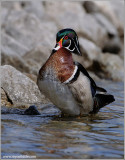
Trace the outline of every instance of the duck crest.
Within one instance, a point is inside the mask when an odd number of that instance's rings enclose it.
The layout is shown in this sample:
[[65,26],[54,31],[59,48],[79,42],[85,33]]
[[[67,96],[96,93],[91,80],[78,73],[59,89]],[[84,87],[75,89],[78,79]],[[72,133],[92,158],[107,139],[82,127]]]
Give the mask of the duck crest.
[[64,82],[71,77],[73,73],[75,68],[74,65],[72,57],[72,54],[66,49],[62,47],[63,48],[61,48],[56,52],[52,55],[51,55],[47,61],[40,70],[40,78],[42,79],[44,78],[53,80],[57,80],[61,81],[62,84]]

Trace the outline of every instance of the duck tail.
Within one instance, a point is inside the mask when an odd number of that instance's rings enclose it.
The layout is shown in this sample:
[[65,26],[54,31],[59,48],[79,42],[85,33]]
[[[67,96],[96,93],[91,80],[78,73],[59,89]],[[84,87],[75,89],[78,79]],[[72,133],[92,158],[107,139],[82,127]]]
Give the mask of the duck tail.
[[114,100],[115,102],[115,99],[113,95],[107,94],[96,94],[94,98],[94,104],[93,111],[90,113],[97,113],[100,109],[100,108],[104,107],[104,106],[109,104],[113,102]]

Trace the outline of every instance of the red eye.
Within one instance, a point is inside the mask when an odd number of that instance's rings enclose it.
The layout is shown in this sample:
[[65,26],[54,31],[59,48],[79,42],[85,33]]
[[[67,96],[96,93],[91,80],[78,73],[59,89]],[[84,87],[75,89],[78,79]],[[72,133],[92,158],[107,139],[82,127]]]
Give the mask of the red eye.
[[68,38],[68,36],[64,36],[66,37],[63,39],[67,40]]

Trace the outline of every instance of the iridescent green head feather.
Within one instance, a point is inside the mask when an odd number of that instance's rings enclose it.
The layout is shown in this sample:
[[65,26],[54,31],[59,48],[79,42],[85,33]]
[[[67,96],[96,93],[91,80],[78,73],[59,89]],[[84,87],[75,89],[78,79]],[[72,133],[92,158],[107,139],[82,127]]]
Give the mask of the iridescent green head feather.
[[66,35],[72,38],[76,38],[74,37],[77,36],[77,35],[73,29],[65,29],[61,30],[57,33],[56,38],[57,43],[62,37]]

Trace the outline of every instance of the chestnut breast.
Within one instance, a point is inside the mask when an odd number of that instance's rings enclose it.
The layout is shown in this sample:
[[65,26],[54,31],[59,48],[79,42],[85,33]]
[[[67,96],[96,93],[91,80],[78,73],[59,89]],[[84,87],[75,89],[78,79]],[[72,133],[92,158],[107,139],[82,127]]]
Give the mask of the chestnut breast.
[[53,76],[55,78],[59,80],[63,83],[64,82],[68,79],[70,78],[73,73],[75,67],[74,66],[73,60],[72,58],[72,54],[66,49],[62,47],[62,48],[59,49],[59,50],[49,57],[49,58],[40,70],[39,74],[41,75],[41,78],[45,76],[46,76],[46,77],[51,75],[51,77]]

